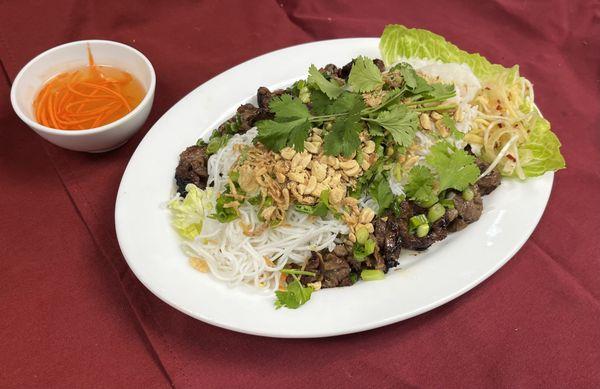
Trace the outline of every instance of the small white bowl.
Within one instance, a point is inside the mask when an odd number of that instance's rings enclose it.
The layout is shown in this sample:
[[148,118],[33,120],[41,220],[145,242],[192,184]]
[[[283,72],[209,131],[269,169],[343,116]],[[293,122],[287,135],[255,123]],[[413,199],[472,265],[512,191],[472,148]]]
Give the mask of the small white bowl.
[[[18,74],[13,83],[11,91],[11,103],[17,115],[31,128],[43,138],[56,145],[70,150],[92,152],[102,152],[114,149],[124,144],[146,121],[153,102],[156,80],[154,69],[148,59],[140,51],[121,43],[103,40],[86,40],[64,44],[45,51],[30,61]],[[87,44],[89,44],[96,63],[100,65],[113,66],[130,73],[140,81],[146,91],[146,95],[138,106],[129,113],[118,120],[100,127],[84,130],[58,130],[36,123],[33,107],[34,98],[44,83],[54,75],[88,64]]]

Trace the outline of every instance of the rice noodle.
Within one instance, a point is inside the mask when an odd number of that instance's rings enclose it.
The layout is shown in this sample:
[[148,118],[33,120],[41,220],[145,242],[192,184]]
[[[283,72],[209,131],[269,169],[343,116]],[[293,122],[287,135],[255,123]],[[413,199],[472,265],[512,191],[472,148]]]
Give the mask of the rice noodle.
[[[243,284],[255,286],[262,289],[272,291],[279,287],[280,270],[289,263],[304,264],[311,251],[334,248],[338,234],[348,234],[348,228],[344,222],[331,218],[318,218],[289,209],[285,221],[279,226],[272,228],[264,228],[256,207],[246,203],[239,207],[240,218],[224,224],[211,218],[206,218],[201,234],[192,241],[184,242],[183,249],[188,256],[199,258],[206,261],[212,275],[232,286]],[[238,134],[232,137],[226,146],[208,159],[208,185],[215,187],[214,194],[223,191],[227,182],[229,171],[239,156],[239,152],[234,151],[233,144],[250,144],[257,133],[256,129],[252,129],[244,134]]]

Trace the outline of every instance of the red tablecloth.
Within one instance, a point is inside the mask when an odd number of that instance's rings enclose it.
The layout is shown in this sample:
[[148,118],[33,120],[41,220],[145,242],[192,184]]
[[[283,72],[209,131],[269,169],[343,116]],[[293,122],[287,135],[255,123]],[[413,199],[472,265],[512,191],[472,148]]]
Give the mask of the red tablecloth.
[[[0,3],[0,242],[0,388],[49,387],[89,388],[138,387],[216,388],[359,387],[600,387],[600,116],[600,9],[598,1],[464,1],[442,2],[421,0],[406,2],[346,1],[253,1],[191,2],[73,1],[52,2],[6,1]],[[151,124],[188,91],[230,67],[262,53],[303,42],[340,37],[378,36],[385,24],[394,22],[437,31],[463,48],[485,54],[490,60],[508,65],[519,63],[523,73],[535,84],[538,104],[561,138],[568,169],[557,174],[549,206],[535,233],[521,251],[488,281],[453,302],[411,320],[359,334],[318,340],[280,340],[241,335],[196,321],[162,303],[135,279],[121,256],[114,230],[114,203],[119,181],[130,155]],[[154,109],[146,125],[129,143],[115,151],[99,155],[70,152],[46,143],[20,122],[9,107],[9,84],[21,67],[36,54],[57,44],[85,38],[103,38],[125,42],[143,51],[154,64],[158,78]]]

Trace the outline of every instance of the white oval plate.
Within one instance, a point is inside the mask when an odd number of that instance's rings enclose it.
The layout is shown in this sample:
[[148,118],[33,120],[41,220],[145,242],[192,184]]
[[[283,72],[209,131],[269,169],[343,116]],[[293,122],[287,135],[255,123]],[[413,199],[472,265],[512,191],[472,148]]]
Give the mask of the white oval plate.
[[359,55],[379,57],[378,38],[357,38],[315,42],[283,49],[252,59],[217,76],[197,88],[172,107],[152,128],[141,142],[131,159],[124,174],[117,197],[115,217],[117,235],[122,252],[130,267],[142,283],[158,297],[175,308],[195,318],[214,325],[241,332],[272,337],[323,337],[357,332],[397,322],[428,311],[457,297],[479,284],[506,263],[526,241],[539,221],[550,195],[553,179],[552,173],[523,183],[505,179],[497,190],[484,199],[484,212],[480,220],[415,257],[407,252],[402,255],[403,269],[389,272],[384,280],[376,282],[361,282],[351,287],[330,289],[316,292],[307,304],[296,310],[283,309],[274,310],[274,296],[252,293],[245,289],[231,288],[191,268],[181,251],[179,241],[169,222],[169,215],[163,206],[172,194],[174,171],[181,151],[232,115],[240,104],[250,101],[256,104],[255,95],[258,86],[266,86],[272,89],[288,85],[297,79],[305,78],[309,65],[323,66],[328,63],[342,65]]

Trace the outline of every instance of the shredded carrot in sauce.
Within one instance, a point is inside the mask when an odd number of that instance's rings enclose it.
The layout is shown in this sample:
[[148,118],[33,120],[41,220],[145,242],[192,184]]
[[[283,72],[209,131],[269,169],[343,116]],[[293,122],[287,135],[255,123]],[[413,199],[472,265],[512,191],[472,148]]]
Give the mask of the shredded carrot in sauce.
[[48,127],[65,130],[79,130],[99,127],[117,120],[131,112],[142,100],[146,92],[140,82],[130,74],[115,67],[97,65],[88,46],[88,65],[74,70],[62,73],[52,78],[44,84],[34,101],[33,106],[37,121],[41,124]]

